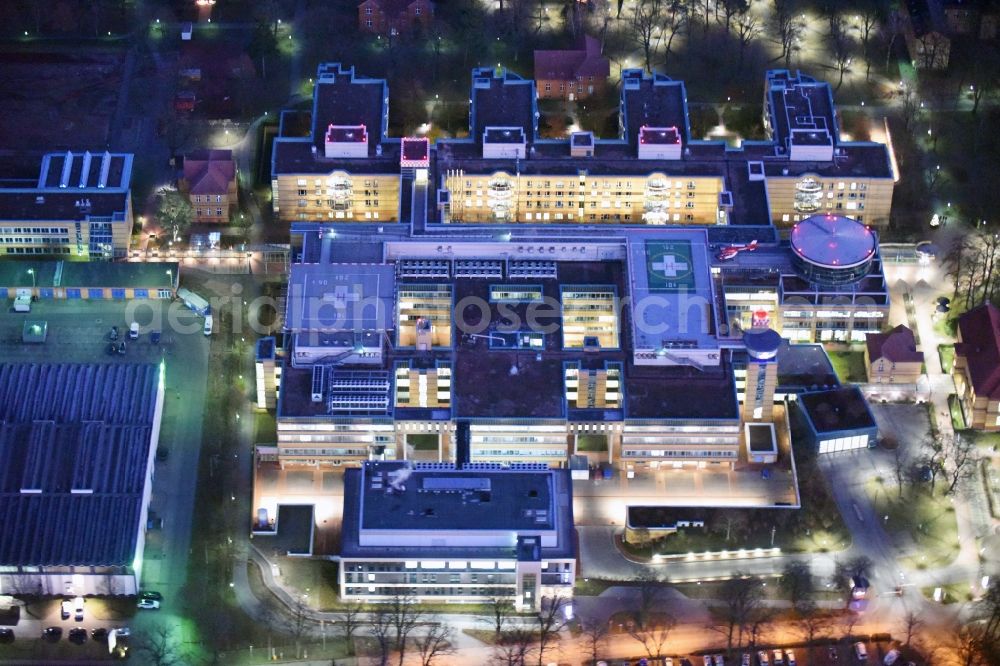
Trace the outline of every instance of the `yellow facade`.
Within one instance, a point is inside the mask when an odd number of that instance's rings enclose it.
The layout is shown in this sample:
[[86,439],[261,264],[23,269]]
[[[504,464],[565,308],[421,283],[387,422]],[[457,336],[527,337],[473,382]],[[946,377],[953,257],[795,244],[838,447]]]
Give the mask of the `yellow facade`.
[[282,174],[272,181],[273,207],[281,221],[395,222],[399,220],[400,174],[351,174],[345,171],[338,170],[326,175],[308,174]]
[[[26,256],[39,255],[81,259],[122,257],[127,254],[133,222],[130,199],[124,219],[105,220],[95,217],[76,223],[63,220],[0,220],[0,256]],[[90,247],[92,239],[95,247]]]
[[631,176],[591,174],[539,175],[512,174],[502,171],[481,175],[467,174],[459,170],[446,173],[444,187],[450,194],[450,209],[443,221],[452,223],[603,224],[681,224],[704,225],[720,223],[719,194],[725,189],[722,177],[675,177],[660,173]]
[[765,181],[771,212],[771,222],[779,228],[789,228],[799,221],[815,214],[829,213],[847,216],[874,227],[886,227],[889,222],[894,182],[891,178],[869,178],[853,176],[831,177],[805,175],[801,176],[770,176]]

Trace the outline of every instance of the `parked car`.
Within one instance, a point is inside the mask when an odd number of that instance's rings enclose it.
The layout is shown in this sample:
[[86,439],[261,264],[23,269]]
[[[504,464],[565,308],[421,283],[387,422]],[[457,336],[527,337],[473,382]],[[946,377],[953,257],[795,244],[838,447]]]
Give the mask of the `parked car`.
[[67,599],[61,602],[61,619],[65,620],[69,619],[72,614],[73,607],[72,605],[72,601]]
[[137,340],[139,336],[139,324],[136,322],[132,322],[129,329],[129,339],[133,340]]
[[751,653],[743,653],[741,659],[741,666],[751,666]]
[[151,332],[150,337],[152,344],[157,345],[160,343],[161,337],[161,332],[157,330]]
[[712,656],[708,655],[703,655],[703,662],[704,666],[713,666]]
[[0,643],[4,643],[7,644],[13,642],[15,638],[15,635],[13,629],[6,627],[0,629]]
[[120,342],[118,346],[117,353],[120,355],[125,355],[126,351],[126,344],[124,340],[120,341]]
[[137,604],[138,609],[151,610],[160,610],[160,602],[156,600],[150,599],[140,599]]
[[130,637],[130,627],[119,627],[114,629],[118,637]]
[[139,595],[141,599],[149,599],[158,601],[162,601],[162,596],[160,592],[156,591],[141,591]]
[[101,627],[92,630],[90,635],[93,641],[103,642],[107,641],[108,633],[108,629]]
[[78,645],[86,644],[87,638],[87,632],[85,628],[81,627],[74,627],[68,631],[68,640]]
[[148,518],[147,523],[147,531],[156,530],[161,530],[163,526],[163,521],[162,517],[153,515]]
[[112,355],[116,354],[117,348],[116,343],[112,342],[108,344],[107,353],[108,355]]
[[665,657],[667,658],[664,658],[664,665],[662,666],[674,666],[673,658],[669,657]]
[[717,654],[713,656],[714,662],[714,666],[724,666],[725,662],[724,663],[724,658],[722,654]]
[[760,650],[757,654],[759,666],[769,666],[770,661],[767,652],[764,650]]
[[837,648],[834,646],[830,646],[828,649],[828,658],[832,661],[839,661],[839,654]]
[[62,635],[62,628],[57,626],[53,626],[45,628],[42,632],[42,638],[46,640],[54,642],[59,640]]
[[796,666],[796,660],[794,652],[789,649],[785,650],[785,654],[786,662],[788,666]]
[[856,659],[861,662],[867,662],[868,656],[866,645],[862,642],[858,642],[854,644],[854,650]]
[[84,617],[84,598],[79,596],[74,598],[74,619],[77,623],[83,621]]
[[773,662],[774,666],[780,666],[784,663],[783,654],[780,649],[773,649]]
[[116,326],[112,326],[110,330],[109,337],[110,341],[117,341],[119,337],[119,328]]

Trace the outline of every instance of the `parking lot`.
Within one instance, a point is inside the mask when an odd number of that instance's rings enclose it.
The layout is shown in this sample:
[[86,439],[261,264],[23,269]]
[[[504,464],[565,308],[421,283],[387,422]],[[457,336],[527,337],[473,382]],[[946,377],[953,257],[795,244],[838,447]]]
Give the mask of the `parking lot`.
[[[31,605],[31,614],[22,609],[12,645],[0,645],[0,657],[32,655],[36,658],[59,655],[95,656],[93,650],[106,654],[106,646],[90,640],[79,646],[69,643],[69,629],[80,625],[89,631],[98,627],[111,628],[134,622],[141,627],[151,620],[172,621],[171,604],[185,583],[201,435],[209,340],[202,332],[203,319],[179,304],[166,301],[41,301],[33,304],[31,313],[15,313],[5,309],[0,315],[0,357],[6,362],[139,363],[164,363],[165,372],[165,398],[159,442],[161,453],[156,463],[150,510],[162,519],[162,527],[149,532],[141,572],[141,587],[163,593],[163,611],[136,611],[134,599],[88,599],[83,622],[61,619],[58,599]],[[21,341],[25,321],[46,321],[48,334],[43,344],[26,344]],[[119,327],[119,340],[127,343],[123,354],[109,352],[111,326]],[[54,641],[38,640],[44,627],[61,626],[63,635]],[[129,339],[129,327],[133,320],[140,324],[138,339]],[[161,332],[159,343],[154,345],[151,334],[154,329]]]

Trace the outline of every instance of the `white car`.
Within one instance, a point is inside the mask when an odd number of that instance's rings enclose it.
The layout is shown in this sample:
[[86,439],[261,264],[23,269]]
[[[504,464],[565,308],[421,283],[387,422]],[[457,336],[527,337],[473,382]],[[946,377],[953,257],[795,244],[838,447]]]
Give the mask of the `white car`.
[[769,666],[770,661],[767,652],[764,650],[760,650],[757,654],[758,658],[759,666]]
[[664,660],[664,666],[674,666],[674,663],[672,658],[667,656]]
[[785,650],[786,662],[788,666],[796,666],[796,659],[793,650]]
[[741,660],[741,666],[751,666],[751,657],[750,653],[743,653]]
[[780,666],[784,663],[782,650],[778,649],[773,649],[773,662],[774,666]]
[[717,666],[724,666],[724,663],[725,664],[723,655],[719,654],[715,654],[717,655],[714,655],[714,665]]
[[703,655],[703,662],[704,666],[713,666],[712,656],[708,655]]
[[156,600],[150,599],[140,599],[137,604],[138,609],[156,610],[160,610],[160,602]]

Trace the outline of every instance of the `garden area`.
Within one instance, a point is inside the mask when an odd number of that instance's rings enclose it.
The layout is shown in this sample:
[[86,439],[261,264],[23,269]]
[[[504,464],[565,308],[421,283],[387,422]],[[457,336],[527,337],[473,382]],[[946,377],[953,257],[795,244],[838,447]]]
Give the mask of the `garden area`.
[[863,351],[829,351],[828,355],[838,377],[842,383],[863,383],[867,381],[867,375],[866,371]]
[[934,489],[928,484],[904,486],[901,495],[898,488],[889,486],[884,479],[876,478],[869,483],[866,489],[872,500],[876,514],[883,517],[885,531],[901,546],[912,544],[914,555],[899,558],[901,565],[911,570],[941,567],[951,563],[959,552],[958,529],[952,497],[945,494],[943,484],[939,482]]

